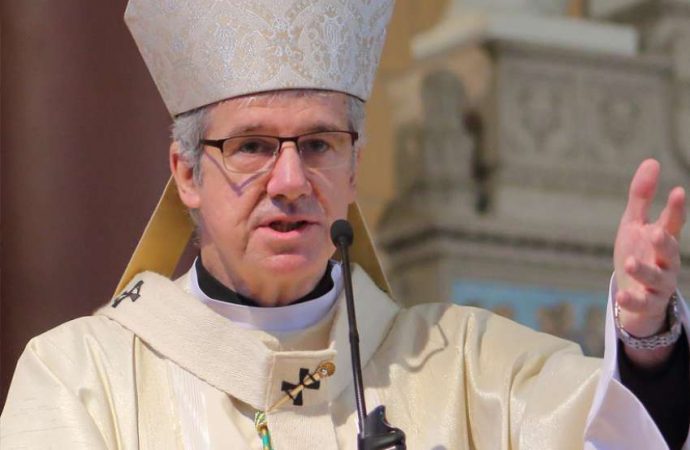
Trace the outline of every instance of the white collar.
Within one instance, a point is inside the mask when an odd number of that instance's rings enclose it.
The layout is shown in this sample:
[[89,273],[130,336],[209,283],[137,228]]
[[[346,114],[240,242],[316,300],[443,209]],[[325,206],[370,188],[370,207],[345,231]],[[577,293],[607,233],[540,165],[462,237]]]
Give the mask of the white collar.
[[278,307],[255,307],[235,304],[214,299],[205,294],[199,286],[195,260],[190,270],[188,278],[189,282],[188,289],[189,293],[198,299],[216,313],[232,321],[239,327],[264,331],[285,332],[301,330],[310,327],[326,316],[338,297],[342,289],[342,270],[339,263],[333,263],[330,275],[333,281],[333,288],[327,293],[315,299],[296,304]]

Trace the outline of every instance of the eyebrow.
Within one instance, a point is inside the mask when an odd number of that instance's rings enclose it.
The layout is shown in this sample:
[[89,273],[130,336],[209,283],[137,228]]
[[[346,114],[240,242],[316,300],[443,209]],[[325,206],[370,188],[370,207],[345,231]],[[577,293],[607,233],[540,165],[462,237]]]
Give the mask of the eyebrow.
[[[340,126],[333,122],[321,121],[317,121],[302,129],[296,134],[302,134],[316,132],[342,130],[350,130],[350,125]],[[266,129],[271,127],[256,123],[236,128],[231,129],[227,134],[227,136],[236,136],[250,134],[264,134]]]
[[262,129],[264,127],[260,124],[251,124],[237,128],[233,128],[229,130],[226,134],[231,135],[239,135],[243,134],[252,133]]
[[350,126],[346,125],[347,126],[341,126],[333,122],[320,121],[313,124],[309,127],[304,130],[303,133],[317,132],[326,131],[344,130],[349,130]]

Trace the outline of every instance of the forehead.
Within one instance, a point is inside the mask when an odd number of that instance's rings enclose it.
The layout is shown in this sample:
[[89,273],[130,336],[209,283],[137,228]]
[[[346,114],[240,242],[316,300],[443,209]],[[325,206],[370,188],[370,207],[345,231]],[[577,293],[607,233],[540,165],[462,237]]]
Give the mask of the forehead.
[[328,127],[340,129],[348,129],[348,96],[342,93],[334,92],[306,90],[286,90],[258,94],[230,99],[222,102],[213,107],[209,116],[208,129],[209,133],[226,132],[224,133],[251,131],[294,132],[308,131],[312,127]]

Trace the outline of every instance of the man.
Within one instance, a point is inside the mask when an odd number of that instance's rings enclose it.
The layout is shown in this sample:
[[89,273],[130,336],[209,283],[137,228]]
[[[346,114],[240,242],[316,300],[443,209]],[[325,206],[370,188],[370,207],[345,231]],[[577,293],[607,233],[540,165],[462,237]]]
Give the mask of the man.
[[[341,265],[329,260],[334,250],[327,231],[334,220],[346,217],[355,197],[363,130],[363,103],[368,96],[392,6],[390,1],[291,1],[131,0],[125,16],[175,122],[169,160],[180,198],[197,224],[200,253],[187,275],[174,282],[154,273],[138,274],[118,296],[91,317],[74,320],[31,341],[19,362],[0,425],[3,448],[355,448],[357,432]],[[408,448],[665,448],[664,438],[680,447],[688,429],[662,417],[664,412],[685,412],[688,368],[687,339],[673,323],[679,314],[687,327],[687,312],[682,301],[673,300],[679,265],[678,239],[684,220],[684,191],[673,189],[660,219],[650,224],[646,216],[659,175],[658,163],[646,160],[632,179],[629,202],[616,240],[614,295],[617,327],[624,353],[618,356],[613,326],[609,323],[607,355],[600,377],[600,361],[582,357],[575,345],[534,332],[480,310],[439,304],[400,309],[359,266],[352,268],[368,409],[385,403],[389,421],[406,432]],[[645,397],[659,397],[669,382],[680,405],[659,408]],[[661,433],[654,423],[671,423],[671,431]],[[619,378],[645,401],[644,406]]]

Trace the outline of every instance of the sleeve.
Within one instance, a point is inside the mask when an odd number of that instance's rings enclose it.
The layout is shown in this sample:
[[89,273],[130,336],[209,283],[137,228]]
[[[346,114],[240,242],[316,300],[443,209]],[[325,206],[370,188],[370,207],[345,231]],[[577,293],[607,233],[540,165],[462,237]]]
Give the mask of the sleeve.
[[[613,318],[612,306],[616,291],[615,279],[612,278],[606,316],[605,345],[605,354],[600,377],[585,428],[585,448],[601,450],[627,448],[664,449],[668,448],[665,439],[645,405],[632,390],[621,381],[621,368],[617,362],[621,361]],[[680,308],[681,320],[686,331],[682,338],[688,340],[688,310],[685,302],[681,297]],[[690,450],[690,441],[686,437],[683,449]],[[626,376],[626,381],[631,379]]]
[[664,437],[670,449],[674,450],[681,449],[686,440],[690,423],[690,367],[687,336],[684,332],[674,348],[672,353],[667,362],[653,369],[642,369],[636,366],[627,356],[621,341],[618,342],[618,364],[621,381],[643,404]]
[[124,403],[130,403],[126,394],[113,395],[121,378],[118,372],[127,371],[127,366],[110,372],[112,361],[107,360],[98,340],[91,336],[78,334],[63,326],[29,342],[16,367],[4,409],[0,418],[0,440],[3,450],[36,448],[47,449],[100,449],[135,448],[136,444],[122,433],[131,430],[131,423],[118,412]]

